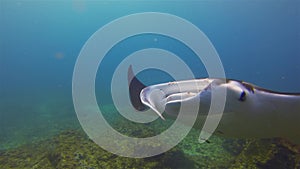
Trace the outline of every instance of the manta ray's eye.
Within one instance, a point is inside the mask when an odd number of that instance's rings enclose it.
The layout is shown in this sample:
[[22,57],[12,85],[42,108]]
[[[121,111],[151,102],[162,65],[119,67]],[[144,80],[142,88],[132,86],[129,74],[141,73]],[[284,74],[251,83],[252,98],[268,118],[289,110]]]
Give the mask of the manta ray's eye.
[[246,92],[244,91],[242,92],[241,92],[240,96],[239,101],[245,101],[246,99]]

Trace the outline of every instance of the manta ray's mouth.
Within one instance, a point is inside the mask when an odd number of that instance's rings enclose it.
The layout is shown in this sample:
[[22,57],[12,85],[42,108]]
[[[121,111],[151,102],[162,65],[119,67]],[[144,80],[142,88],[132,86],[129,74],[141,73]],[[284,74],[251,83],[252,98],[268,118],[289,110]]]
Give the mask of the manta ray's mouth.
[[211,83],[216,79],[197,79],[182,81],[178,81],[166,83],[163,83],[146,87],[142,82],[137,79],[132,70],[132,66],[130,66],[128,70],[128,83],[129,87],[130,99],[132,105],[135,109],[139,111],[143,111],[150,108],[160,117],[164,119],[162,115],[168,105],[175,105],[175,107],[180,107],[181,102],[188,102],[191,100],[197,100],[198,96],[207,91],[211,91]]
[[199,100],[202,94],[202,93],[206,93],[210,92],[211,88],[211,85],[206,85],[201,88],[198,88],[197,90],[193,88],[189,88],[190,84],[182,82],[175,82],[184,84],[180,89],[177,85],[177,88],[174,84],[173,88],[169,83],[150,86],[143,89],[140,94],[140,98],[142,103],[153,110],[157,115],[163,119],[164,119],[163,114],[166,110],[166,106],[170,105],[175,106],[173,105],[178,105],[175,107],[180,107],[181,103],[185,102],[189,102],[191,100]]
[[165,109],[165,103],[163,102],[165,97],[165,93],[159,89],[153,90],[152,91],[150,87],[146,87],[148,88],[143,89],[140,94],[140,98],[142,103],[152,109],[160,118],[164,119],[164,117],[162,115]]

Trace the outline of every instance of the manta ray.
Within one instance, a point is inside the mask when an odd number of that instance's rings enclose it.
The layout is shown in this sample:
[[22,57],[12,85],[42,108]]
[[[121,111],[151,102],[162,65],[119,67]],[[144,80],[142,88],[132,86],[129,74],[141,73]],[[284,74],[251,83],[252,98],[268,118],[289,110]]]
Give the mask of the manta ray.
[[[192,127],[198,129],[202,129],[204,121],[205,123],[211,103],[211,93],[215,91],[218,95],[218,89],[226,89],[227,93],[224,111],[222,117],[218,126],[213,134],[219,135],[230,138],[277,138],[275,137],[285,138],[297,144],[300,144],[300,93],[291,93],[277,92],[259,87],[243,81],[228,79],[208,78],[169,82],[149,86],[145,86],[135,75],[131,65],[128,70],[128,80],[130,101],[133,107],[138,111],[144,111],[150,108],[161,118],[168,117],[175,119],[179,111],[182,104],[193,106],[195,105],[199,106],[197,117]],[[189,112],[184,112],[187,117]]]

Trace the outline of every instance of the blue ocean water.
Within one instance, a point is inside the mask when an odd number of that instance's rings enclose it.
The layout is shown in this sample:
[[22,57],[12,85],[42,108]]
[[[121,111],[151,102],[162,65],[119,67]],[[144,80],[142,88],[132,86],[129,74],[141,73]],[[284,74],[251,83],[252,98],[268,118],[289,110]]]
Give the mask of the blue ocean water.
[[[72,76],[75,63],[81,49],[90,36],[100,28],[110,22],[120,17],[135,13],[148,12],[159,12],[173,14],[190,21],[206,34],[216,49],[223,64],[227,78],[243,80],[271,90],[290,92],[300,92],[300,1],[295,0],[283,1],[239,1],[235,0],[225,1],[110,1],[105,0],[96,2],[92,1],[31,1],[1,0],[0,5],[0,133],[0,148],[4,149],[10,146],[4,145],[12,140],[16,141],[31,137],[38,139],[42,135],[52,134],[78,125],[72,102]],[[186,61],[197,78],[206,77],[207,75],[205,68],[201,62],[195,59],[194,53],[185,45],[171,38],[160,35],[149,34],[131,37],[122,41],[112,48],[101,64],[102,71],[97,74],[96,87],[97,96],[103,100],[102,104],[112,104],[109,87],[114,69],[126,56],[135,51],[146,48],[159,48],[171,51]],[[171,81],[171,76],[153,71],[144,74],[144,80],[149,84]],[[157,74],[156,79],[146,77],[153,76]],[[159,43],[152,40],[159,39]],[[19,136],[26,132],[26,136]]]

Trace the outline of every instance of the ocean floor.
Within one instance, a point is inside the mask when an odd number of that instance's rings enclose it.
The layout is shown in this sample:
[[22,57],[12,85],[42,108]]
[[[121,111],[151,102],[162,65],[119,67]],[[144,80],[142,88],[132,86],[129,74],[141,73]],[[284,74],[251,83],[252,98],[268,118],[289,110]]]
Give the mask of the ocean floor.
[[[75,115],[71,116],[70,114],[59,113],[60,117],[55,116],[39,117],[48,119],[50,122],[33,126],[31,125],[25,126],[22,130],[14,128],[10,129],[13,134],[8,134],[7,139],[2,138],[0,154],[0,168],[84,168],[88,169],[105,168],[178,168],[184,169],[201,168],[300,168],[300,146],[294,145],[283,139],[250,140],[230,139],[226,139],[214,136],[210,138],[209,143],[198,144],[199,131],[193,129],[183,141],[167,152],[157,156],[143,159],[136,159],[117,156],[104,150],[87,137],[87,136],[80,128]],[[112,112],[106,118],[110,121],[116,130],[130,136],[143,137],[156,134],[157,132],[166,129],[173,121],[163,121],[159,120],[155,122],[152,127],[146,127],[129,122],[120,116],[114,115],[114,109],[110,106],[104,107],[106,112]],[[73,108],[67,107],[63,110],[68,112]],[[40,112],[44,109],[42,105]]]

